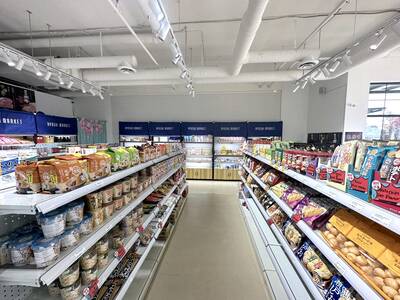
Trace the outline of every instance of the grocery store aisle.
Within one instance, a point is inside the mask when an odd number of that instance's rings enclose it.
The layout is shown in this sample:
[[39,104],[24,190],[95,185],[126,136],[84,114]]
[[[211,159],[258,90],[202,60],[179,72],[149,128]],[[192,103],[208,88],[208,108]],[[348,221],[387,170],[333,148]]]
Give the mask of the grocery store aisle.
[[191,181],[189,185],[189,197],[174,234],[166,252],[147,296],[147,300],[164,300],[227,299],[231,300],[240,299],[269,299],[267,290],[243,219],[241,215],[238,198],[238,183],[227,182]]

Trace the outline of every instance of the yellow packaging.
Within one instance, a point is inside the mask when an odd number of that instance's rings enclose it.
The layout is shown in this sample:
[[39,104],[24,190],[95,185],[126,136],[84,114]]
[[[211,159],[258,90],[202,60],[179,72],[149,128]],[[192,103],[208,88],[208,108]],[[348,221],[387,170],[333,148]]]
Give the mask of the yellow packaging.
[[390,269],[396,276],[400,277],[400,245],[398,242],[394,242],[390,248],[391,249],[386,249],[383,253],[378,259],[381,263]]
[[359,220],[356,215],[352,214],[348,210],[344,209],[340,209],[329,219],[329,223],[330,223],[344,235],[347,236],[349,233],[354,227],[358,222]]

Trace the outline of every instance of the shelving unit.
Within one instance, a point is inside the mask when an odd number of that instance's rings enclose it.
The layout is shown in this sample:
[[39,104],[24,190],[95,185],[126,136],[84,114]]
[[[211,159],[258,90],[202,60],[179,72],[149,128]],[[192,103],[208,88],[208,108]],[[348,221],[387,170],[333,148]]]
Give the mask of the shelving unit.
[[274,165],[267,159],[258,155],[255,155],[247,151],[244,151],[245,154],[280,171],[290,177],[304,184],[343,205],[373,221],[400,235],[400,216],[368,202],[362,200],[349,194],[326,185],[324,182],[316,180],[307,176],[298,173],[292,170],[286,170],[279,166]]
[[183,166],[180,165],[169,172],[156,183],[146,189],[131,203],[115,214],[86,239],[81,240],[79,244],[71,249],[66,251],[54,264],[46,268],[42,269],[12,268],[5,268],[0,271],[0,281],[2,284],[13,285],[23,285],[37,287],[41,286],[42,284],[47,285],[54,281],[64,271],[70,266],[91,247],[116,225],[128,214],[159,186]]
[[[139,171],[164,160],[165,160],[183,153],[180,151],[178,152],[172,153],[127,169],[113,173],[111,175],[99,180],[90,183],[73,191],[61,194],[33,194],[29,195],[17,194],[14,188],[0,192],[0,214],[27,214],[34,215],[39,212],[42,213],[47,213],[77,199],[106,186],[123,178]],[[12,197],[13,201],[9,201],[10,197]]]
[[[321,252],[325,257],[342,275],[361,296],[366,299],[382,299],[377,292],[366,283],[355,270],[351,267],[339,256],[335,252],[325,241],[319,232],[312,230],[302,219],[296,223],[297,226],[311,241]],[[283,211],[287,214],[290,219],[293,215],[293,211],[285,202],[275,195],[272,191],[268,190],[267,192]],[[257,183],[261,181],[247,166],[243,166],[246,171],[254,178]],[[243,177],[242,179],[246,187],[249,191],[255,202],[259,202],[248,186]],[[263,216],[268,223],[269,217],[261,205],[257,208],[264,211]],[[279,234],[277,237],[279,240],[284,237]],[[274,225],[275,229],[272,228],[274,232],[279,229]],[[303,280],[307,280],[307,277],[302,276]],[[265,185],[263,186],[259,185],[265,190]],[[300,269],[299,274],[303,273]]]

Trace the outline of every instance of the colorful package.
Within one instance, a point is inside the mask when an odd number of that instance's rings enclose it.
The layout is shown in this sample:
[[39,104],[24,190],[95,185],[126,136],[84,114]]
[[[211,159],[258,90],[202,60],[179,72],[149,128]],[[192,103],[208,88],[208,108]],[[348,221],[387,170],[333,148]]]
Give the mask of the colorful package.
[[380,165],[382,160],[385,153],[385,148],[378,147],[374,146],[369,146],[368,149],[366,156],[361,168],[360,173],[363,176],[368,176],[368,172],[371,170],[376,170],[379,166]]
[[24,163],[26,164],[21,164],[17,166],[15,171],[16,183],[16,187],[17,193],[25,194],[38,193],[41,191],[41,186],[39,174],[38,169],[36,163]]
[[328,216],[329,212],[326,208],[318,204],[314,201],[307,199],[298,204],[294,211],[294,213],[300,215],[303,221],[305,221],[310,227],[315,228],[321,223],[320,220],[322,219],[326,220]]
[[294,208],[301,202],[304,200],[306,200],[306,193],[293,188],[293,189],[287,191],[281,198],[283,200],[293,209]]
[[301,231],[299,231],[296,227],[291,221],[287,221],[284,226],[283,228],[283,232],[289,244],[290,248],[294,251],[299,247],[304,236]]
[[352,287],[344,278],[339,275],[335,275],[332,279],[331,283],[324,297],[324,299],[329,300],[352,300],[361,299],[361,298],[357,296],[357,294]]

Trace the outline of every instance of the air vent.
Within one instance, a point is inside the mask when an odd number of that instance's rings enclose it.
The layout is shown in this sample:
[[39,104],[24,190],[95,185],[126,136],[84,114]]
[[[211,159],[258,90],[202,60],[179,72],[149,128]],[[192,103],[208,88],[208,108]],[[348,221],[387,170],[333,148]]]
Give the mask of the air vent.
[[136,69],[134,68],[133,67],[130,63],[124,62],[122,63],[118,66],[118,69],[121,73],[126,74],[132,74],[136,73]]
[[299,62],[298,69],[303,70],[307,70],[311,69],[316,66],[319,62],[319,61],[320,60],[311,58],[307,58]]

